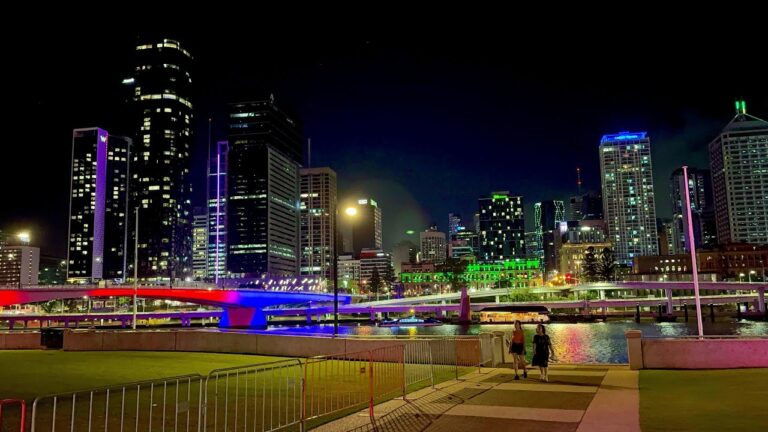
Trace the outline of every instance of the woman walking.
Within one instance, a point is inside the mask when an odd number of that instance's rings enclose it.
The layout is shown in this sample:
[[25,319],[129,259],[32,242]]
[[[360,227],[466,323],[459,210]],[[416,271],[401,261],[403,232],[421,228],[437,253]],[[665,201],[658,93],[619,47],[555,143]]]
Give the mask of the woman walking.
[[543,324],[538,324],[536,330],[536,334],[533,339],[533,353],[532,365],[540,367],[540,379],[545,382],[548,382],[548,365],[550,354],[555,361],[555,354],[549,337]]
[[509,350],[513,357],[513,362],[515,373],[514,380],[519,380],[520,378],[518,374],[518,364],[523,369],[523,377],[527,379],[527,372],[525,358],[525,337],[520,320],[515,320],[512,339]]

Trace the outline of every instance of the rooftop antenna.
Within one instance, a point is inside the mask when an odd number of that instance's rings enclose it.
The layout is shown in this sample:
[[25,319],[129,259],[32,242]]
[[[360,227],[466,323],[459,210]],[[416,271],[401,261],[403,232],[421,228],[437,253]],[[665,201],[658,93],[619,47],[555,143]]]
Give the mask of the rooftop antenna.
[[579,195],[581,195],[582,191],[582,182],[580,174],[581,174],[581,170],[580,167],[578,167],[576,168],[577,176],[577,190]]
[[307,167],[310,168],[311,168],[311,138],[308,138],[308,146],[307,163]]

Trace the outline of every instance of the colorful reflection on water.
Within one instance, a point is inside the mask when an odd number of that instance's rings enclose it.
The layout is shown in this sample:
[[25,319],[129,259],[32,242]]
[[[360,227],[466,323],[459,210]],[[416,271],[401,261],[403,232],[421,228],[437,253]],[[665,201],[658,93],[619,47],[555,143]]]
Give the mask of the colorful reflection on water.
[[[656,323],[652,322],[614,321],[603,323],[553,323],[545,325],[553,343],[559,361],[566,363],[627,363],[625,331],[633,329],[641,330],[644,336],[676,336],[697,335],[695,320],[691,322]],[[501,324],[446,325],[430,327],[378,327],[363,324],[357,325],[344,324],[339,327],[339,333],[363,336],[390,335],[412,336],[423,335],[471,335],[486,332],[501,331],[510,335],[514,326]],[[768,322],[740,321],[738,322],[704,322],[704,330],[706,335],[768,336]],[[280,333],[298,335],[333,335],[333,326],[328,324],[320,325],[271,326],[267,329],[253,332]],[[535,333],[535,324],[525,324],[527,357],[530,359],[532,353],[531,342]]]

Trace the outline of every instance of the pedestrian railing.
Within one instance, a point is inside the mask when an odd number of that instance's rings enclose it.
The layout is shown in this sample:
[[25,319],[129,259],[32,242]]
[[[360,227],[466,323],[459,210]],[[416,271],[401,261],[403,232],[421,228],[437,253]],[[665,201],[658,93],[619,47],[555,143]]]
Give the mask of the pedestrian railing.
[[199,430],[201,410],[203,398],[202,377],[198,374],[182,376],[93,389],[71,393],[45,396],[36,398],[33,403],[32,412],[31,431],[67,431],[71,432],[80,431],[97,432],[158,431],[189,432]]
[[[0,399],[0,432],[16,430],[20,432],[24,432],[26,420],[26,403],[24,400],[14,399]],[[18,405],[18,410],[13,409]]]
[[[472,337],[427,338],[382,345],[375,349],[213,370],[206,376],[195,374],[39,397],[33,401],[30,428],[30,432],[145,432],[267,432],[279,430],[306,430],[307,425],[323,421],[332,416],[367,408],[371,421],[375,422],[374,405],[395,397],[405,397],[408,391],[455,379],[492,361],[492,339],[489,334]],[[11,402],[0,403],[0,422],[3,417],[3,407]],[[25,423],[22,404],[21,432]]]
[[203,430],[210,432],[264,432],[277,430],[302,423],[302,399],[303,365],[299,359],[214,370],[205,378],[205,400],[203,406]]

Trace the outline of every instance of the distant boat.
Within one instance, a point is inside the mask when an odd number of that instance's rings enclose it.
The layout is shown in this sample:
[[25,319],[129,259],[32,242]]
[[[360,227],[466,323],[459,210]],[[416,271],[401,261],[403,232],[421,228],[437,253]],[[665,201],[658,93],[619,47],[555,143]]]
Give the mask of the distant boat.
[[412,317],[397,319],[399,320],[385,320],[380,323],[378,327],[398,327],[421,326],[439,326],[444,324],[438,320],[434,318],[428,318],[424,319],[411,316]]
[[549,310],[543,306],[521,305],[512,305],[508,306],[496,306],[483,308],[480,312],[480,323],[512,323],[518,320],[524,323],[542,323],[550,321],[549,315]]

